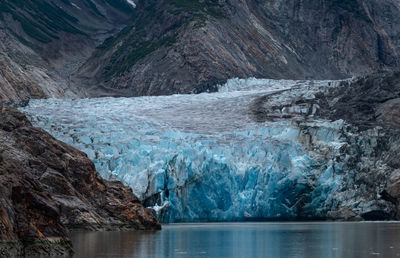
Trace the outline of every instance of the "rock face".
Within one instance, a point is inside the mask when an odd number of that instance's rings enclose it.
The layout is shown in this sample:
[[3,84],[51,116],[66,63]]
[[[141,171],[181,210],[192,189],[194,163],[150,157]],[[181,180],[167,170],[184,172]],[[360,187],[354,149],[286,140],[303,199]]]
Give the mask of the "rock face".
[[399,157],[400,135],[398,126],[399,72],[367,76],[358,80],[334,81],[288,81],[259,79],[231,80],[215,93],[132,98],[107,98],[72,100],[32,100],[27,107],[22,109],[37,126],[44,128],[56,137],[86,152],[104,178],[116,178],[131,186],[134,192],[145,204],[157,211],[158,218],[163,222],[196,221],[227,221],[261,219],[327,219],[356,220],[399,219]]
[[96,46],[109,36],[119,31],[124,26],[134,8],[124,0],[99,0],[95,1],[89,0],[78,1],[60,0],[39,0],[19,1],[5,0],[0,3],[0,99],[6,102],[18,102],[32,98],[67,97],[85,96],[85,90],[80,87],[80,83],[71,78],[71,73],[85,61],[92,53]]
[[361,75],[375,71],[391,71],[399,68],[400,4],[395,0],[326,0],[320,1],[276,0],[264,2],[256,0],[163,0],[138,1],[136,10],[127,0],[84,0],[80,1],[58,0],[18,1],[4,0],[0,5],[0,68],[0,98],[8,102],[25,100],[31,98],[61,97],[162,95],[180,93],[215,91],[216,85],[234,77],[244,78],[325,79],[342,78]]
[[160,225],[150,211],[144,208],[132,191],[121,183],[102,180],[96,171],[93,164],[85,154],[55,139],[44,131],[33,127],[26,117],[14,108],[2,107],[0,111],[0,255],[14,254],[25,255],[41,253],[47,255],[59,255],[71,252],[71,247],[65,227],[80,227],[93,229],[106,228],[160,229]]
[[221,1],[208,0],[202,1],[189,1],[163,0],[139,2],[131,23],[115,37],[107,39],[90,59],[78,70],[77,75],[87,80],[88,85],[98,85],[91,94],[96,96],[117,95],[124,96],[157,95],[211,91],[216,91],[215,85],[233,77],[246,78],[250,77],[265,78],[305,79],[326,79],[345,78],[366,74],[374,71],[398,69],[399,63],[400,3],[394,0],[383,1],[377,0],[366,1],[358,0],[289,1],[275,0],[271,1],[243,0]]

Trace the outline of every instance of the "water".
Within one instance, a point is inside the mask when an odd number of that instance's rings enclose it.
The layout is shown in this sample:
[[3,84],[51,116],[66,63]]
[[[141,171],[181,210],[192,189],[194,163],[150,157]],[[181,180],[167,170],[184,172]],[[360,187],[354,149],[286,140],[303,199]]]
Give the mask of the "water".
[[72,232],[72,239],[77,257],[198,257],[214,257],[218,258],[227,257],[249,258],[256,257],[280,257],[284,258],[293,257],[302,257],[306,258],[321,257],[325,258],[336,257],[350,258],[367,257],[400,257],[400,223],[330,223],[326,222],[316,223],[218,223],[196,224],[176,224],[164,225],[163,230],[156,232]]

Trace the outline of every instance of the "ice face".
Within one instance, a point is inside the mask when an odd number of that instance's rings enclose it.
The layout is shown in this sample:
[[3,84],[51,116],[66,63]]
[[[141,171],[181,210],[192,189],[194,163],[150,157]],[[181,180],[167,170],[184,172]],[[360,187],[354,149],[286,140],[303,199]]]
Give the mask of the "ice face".
[[322,121],[302,122],[302,126],[291,120],[256,123],[249,112],[249,104],[257,97],[264,95],[278,96],[275,101],[284,101],[284,92],[297,92],[312,98],[313,90],[333,85],[326,81],[285,81],[250,79],[245,80],[233,79],[220,87],[219,92],[194,95],[179,95],[152,97],[63,100],[58,99],[32,100],[28,106],[22,109],[36,126],[44,128],[57,138],[70,144],[87,153],[102,176],[107,179],[117,179],[132,187],[135,194],[149,207],[153,208],[162,222],[195,221],[224,221],[263,218],[297,218],[301,216],[324,216],[328,209],[332,192],[339,186],[342,179],[337,165],[327,162],[326,157],[317,152],[310,150],[304,142],[304,128],[307,127],[307,135],[311,135],[319,150],[340,148],[342,141],[340,131],[343,126],[343,121],[332,122]]

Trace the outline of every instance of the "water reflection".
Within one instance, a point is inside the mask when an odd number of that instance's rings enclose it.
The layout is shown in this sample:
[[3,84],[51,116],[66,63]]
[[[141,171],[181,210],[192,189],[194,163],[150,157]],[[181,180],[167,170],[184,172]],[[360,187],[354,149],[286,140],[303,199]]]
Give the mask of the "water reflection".
[[72,232],[72,238],[76,253],[76,257],[219,257],[243,257],[247,258],[256,257],[302,257],[306,258],[315,257],[333,258],[340,257],[347,258],[370,257],[400,257],[400,223],[394,223],[210,223],[208,224],[181,224],[165,225],[162,231],[156,232]]

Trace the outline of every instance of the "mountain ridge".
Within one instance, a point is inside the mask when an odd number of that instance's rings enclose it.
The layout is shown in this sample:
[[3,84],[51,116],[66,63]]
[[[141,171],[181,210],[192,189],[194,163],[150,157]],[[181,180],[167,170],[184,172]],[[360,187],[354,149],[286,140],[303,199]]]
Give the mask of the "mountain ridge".
[[77,75],[86,79],[87,84],[96,86],[102,93],[94,91],[88,93],[94,96],[116,95],[121,96],[164,95],[179,93],[195,93],[216,90],[215,85],[220,84],[233,77],[246,78],[251,77],[281,79],[340,79],[368,74],[372,72],[397,70],[399,66],[399,27],[400,21],[397,17],[400,10],[398,2],[390,0],[386,1],[321,1],[317,3],[313,1],[284,1],[276,0],[265,3],[253,0],[211,1],[164,0],[139,2],[134,14],[134,18],[126,28],[98,48],[93,56],[78,70]]
[[[400,4],[393,0],[378,1],[374,0],[296,1],[273,0],[265,3],[255,0],[184,0],[138,1],[136,7],[124,0],[87,0],[76,2],[65,0],[17,1],[2,0],[0,8],[0,35],[3,39],[0,45],[2,73],[0,80],[0,97],[7,102],[16,102],[32,98],[165,95],[180,93],[197,93],[216,90],[216,85],[221,84],[234,77],[245,78],[251,77],[281,79],[339,79],[363,75],[379,71],[394,71],[399,69],[400,37]],[[51,15],[45,12],[46,8],[53,10]]]

